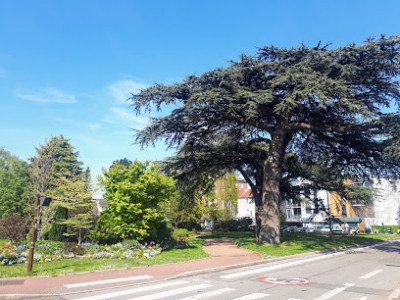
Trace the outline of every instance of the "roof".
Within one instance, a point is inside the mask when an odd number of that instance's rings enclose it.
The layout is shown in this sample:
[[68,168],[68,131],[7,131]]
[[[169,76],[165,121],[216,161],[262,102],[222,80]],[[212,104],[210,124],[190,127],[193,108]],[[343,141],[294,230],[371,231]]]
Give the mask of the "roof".
[[253,197],[251,189],[239,189],[238,192],[238,198],[249,198]]

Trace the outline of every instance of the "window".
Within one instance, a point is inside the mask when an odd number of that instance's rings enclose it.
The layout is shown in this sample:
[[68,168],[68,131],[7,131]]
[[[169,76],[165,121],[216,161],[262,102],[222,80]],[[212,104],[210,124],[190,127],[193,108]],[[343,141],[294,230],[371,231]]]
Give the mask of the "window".
[[296,217],[300,217],[301,215],[301,208],[295,208],[293,209],[294,213],[295,218]]
[[287,210],[287,218],[290,219],[291,217],[291,210],[289,210],[291,209]]
[[306,206],[306,214],[312,214],[312,208],[308,206],[307,208]]

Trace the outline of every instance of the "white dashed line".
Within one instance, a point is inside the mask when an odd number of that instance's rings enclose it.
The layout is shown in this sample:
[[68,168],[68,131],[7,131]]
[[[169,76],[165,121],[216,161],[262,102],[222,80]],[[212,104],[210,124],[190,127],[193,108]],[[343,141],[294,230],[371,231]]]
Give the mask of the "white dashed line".
[[195,285],[186,287],[158,293],[148,295],[140,297],[135,298],[131,298],[128,300],[152,300],[164,298],[193,291],[205,288],[211,287],[211,285],[207,284],[197,284],[199,285]]
[[98,300],[124,296],[136,293],[144,292],[173,286],[189,283],[186,281],[182,280],[180,281],[175,281],[158,284],[151,285],[142,287],[125,290],[116,292],[101,294],[91,296],[82,298],[77,298],[80,300]]
[[247,295],[237,298],[231,299],[234,300],[255,300],[263,298],[270,296],[269,294],[263,293],[254,293]]
[[152,276],[148,275],[142,275],[144,276],[140,276],[128,277],[120,278],[105,280],[95,281],[87,282],[72,284],[68,284],[64,285],[65,287],[70,288],[82,287],[86,286],[99,285],[103,284],[116,283],[128,281],[133,281],[152,278]]
[[342,292],[348,288],[354,286],[354,284],[350,283],[348,283],[343,287],[336,288],[324,294],[319,297],[318,297],[313,300],[325,300],[329,299],[338,294]]
[[209,299],[209,297],[220,295],[225,293],[235,291],[235,289],[231,288],[223,288],[221,289],[220,289],[204,293],[188,297],[180,299],[181,300],[190,300],[205,299]]
[[377,269],[379,270],[376,270],[366,274],[366,275],[359,277],[362,279],[368,279],[382,272],[383,270],[381,269]]

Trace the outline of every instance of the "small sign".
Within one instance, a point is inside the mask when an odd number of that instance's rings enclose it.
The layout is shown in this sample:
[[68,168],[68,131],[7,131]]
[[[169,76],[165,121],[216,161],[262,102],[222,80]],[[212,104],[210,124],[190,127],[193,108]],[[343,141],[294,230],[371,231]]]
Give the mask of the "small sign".
[[295,286],[308,285],[313,283],[307,278],[281,278],[265,277],[261,277],[256,279],[258,280],[258,281],[269,284],[275,284],[289,286]]
[[264,211],[263,207],[257,207],[257,212],[260,213],[264,212]]

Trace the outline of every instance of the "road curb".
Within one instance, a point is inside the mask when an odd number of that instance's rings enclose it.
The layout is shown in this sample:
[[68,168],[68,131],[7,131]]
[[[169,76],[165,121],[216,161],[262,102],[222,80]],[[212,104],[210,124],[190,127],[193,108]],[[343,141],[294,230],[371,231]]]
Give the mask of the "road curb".
[[[193,271],[185,272],[158,280],[151,280],[145,283],[153,283],[168,280],[205,274],[221,271],[231,270],[246,267],[248,267],[284,261],[293,261],[305,258],[322,256],[337,253],[345,252],[352,249],[360,249],[387,244],[399,240],[390,240],[388,241],[358,245],[348,246],[317,251],[287,256],[278,257],[270,259],[251,262],[231,265],[226,266]],[[0,295],[0,299],[36,299],[46,297],[57,297],[79,293],[96,291],[110,288],[108,287],[104,288],[100,288],[76,292],[47,294],[12,294]],[[387,300],[396,300],[400,295],[400,288],[391,294]],[[142,283],[134,283],[130,284],[114,286],[113,288],[132,286],[140,284]]]
[[240,268],[272,263],[276,262],[296,260],[299,259],[311,257],[314,257],[336,253],[345,252],[352,249],[360,249],[367,248],[373,246],[383,245],[392,241],[386,241],[384,242],[380,242],[367,244],[347,246],[343,247],[310,252],[287,256],[278,257],[270,259],[257,261],[226,266],[206,269],[187,272],[182,273],[166,278],[169,279],[175,279],[185,277],[200,275],[214,272],[223,271]]

